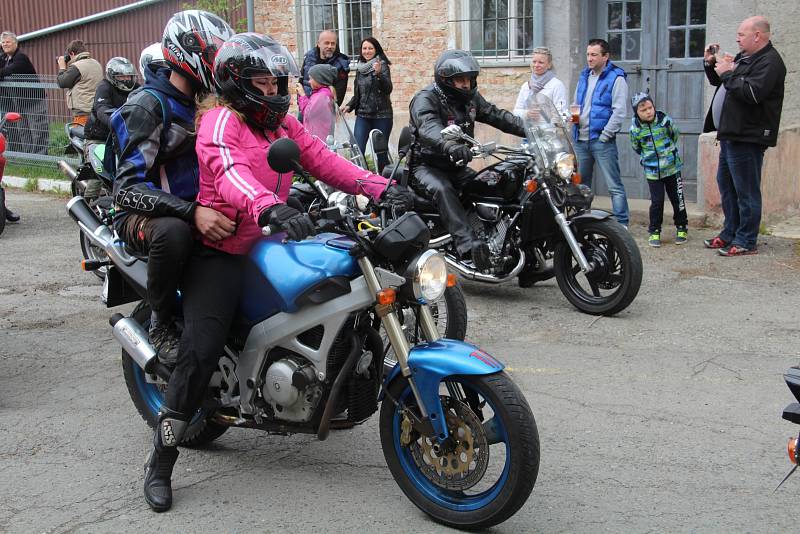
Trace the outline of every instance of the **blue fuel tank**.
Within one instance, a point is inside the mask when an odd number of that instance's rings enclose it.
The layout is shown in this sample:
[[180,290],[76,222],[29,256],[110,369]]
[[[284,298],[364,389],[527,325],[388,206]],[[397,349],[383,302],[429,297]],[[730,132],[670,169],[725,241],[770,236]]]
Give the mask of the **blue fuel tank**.
[[279,312],[294,312],[298,310],[297,297],[328,278],[343,277],[350,279],[361,273],[357,261],[348,253],[354,244],[350,238],[331,233],[324,233],[300,242],[290,241],[283,243],[284,234],[264,238],[255,245],[249,254],[249,260],[244,269],[242,297],[240,305],[242,315],[249,324],[257,323]]

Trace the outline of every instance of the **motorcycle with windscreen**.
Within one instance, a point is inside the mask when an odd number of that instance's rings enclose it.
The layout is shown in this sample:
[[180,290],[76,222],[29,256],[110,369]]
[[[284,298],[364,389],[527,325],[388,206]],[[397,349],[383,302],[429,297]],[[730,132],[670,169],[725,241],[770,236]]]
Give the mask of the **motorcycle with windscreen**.
[[[326,440],[332,428],[349,428],[364,422],[380,408],[378,425],[382,450],[393,478],[412,503],[439,522],[457,528],[477,529],[495,525],[513,516],[527,500],[538,476],[539,441],[536,423],[527,401],[499,361],[475,345],[441,337],[428,303],[437,301],[455,277],[449,274],[442,254],[428,248],[429,228],[415,213],[405,213],[383,227],[380,218],[360,217],[335,207],[320,210],[316,236],[299,242],[285,240],[277,227],[264,227],[264,236],[249,253],[240,308],[201,408],[193,417],[181,444],[200,448],[233,427],[257,429],[275,434],[308,433]],[[68,212],[88,238],[107,253],[106,302],[109,307],[140,300],[130,317],[115,313],[110,320],[113,336],[122,347],[122,370],[132,401],[149,426],[155,426],[171,370],[159,362],[147,334],[150,311],[146,299],[146,262],[129,254],[120,240],[80,195],[68,202]],[[269,164],[281,174],[298,170],[299,150],[291,139],[273,141],[268,154]],[[424,339],[410,344],[397,313],[405,307],[414,307]],[[398,363],[391,367],[384,362],[384,344],[375,321],[385,332]],[[263,466],[264,476],[269,478],[269,466]]]
[[461,192],[461,199],[468,216],[469,223],[478,238],[486,242],[490,251],[491,268],[485,271],[477,270],[471,261],[460,258],[451,237],[441,223],[435,206],[424,198],[417,203],[416,210],[432,229],[431,247],[444,251],[449,266],[465,278],[481,282],[497,284],[512,280],[519,276],[521,286],[526,287],[554,276],[564,296],[580,311],[596,315],[612,315],[625,309],[637,296],[642,277],[642,261],[637,245],[625,227],[616,222],[608,212],[592,209],[593,195],[590,188],[581,184],[576,168],[576,158],[566,121],[548,97],[537,92],[528,99],[524,120],[526,139],[517,147],[480,142],[463,132],[459,125],[450,125],[441,130],[442,138],[468,144],[474,158],[498,160],[480,170]]

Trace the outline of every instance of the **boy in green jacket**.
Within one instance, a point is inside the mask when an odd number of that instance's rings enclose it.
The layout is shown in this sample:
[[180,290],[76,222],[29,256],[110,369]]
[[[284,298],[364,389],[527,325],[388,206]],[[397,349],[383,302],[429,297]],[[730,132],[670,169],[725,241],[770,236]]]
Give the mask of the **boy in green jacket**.
[[682,162],[678,153],[678,141],[680,133],[670,117],[661,111],[656,111],[653,102],[648,93],[638,93],[632,97],[632,106],[634,113],[630,130],[630,141],[633,149],[639,156],[650,191],[651,203],[649,211],[649,246],[661,247],[661,228],[663,220],[664,192],[668,196],[673,208],[673,219],[677,230],[675,244],[685,244],[688,238],[688,218],[685,206],[681,173]]

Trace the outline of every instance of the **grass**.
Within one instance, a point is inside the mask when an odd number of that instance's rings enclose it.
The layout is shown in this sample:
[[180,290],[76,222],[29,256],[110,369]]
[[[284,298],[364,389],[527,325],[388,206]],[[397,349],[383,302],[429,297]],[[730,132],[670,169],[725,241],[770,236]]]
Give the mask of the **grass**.
[[[33,160],[27,162],[23,160],[13,160],[7,162],[4,172],[5,175],[19,177],[29,179],[24,189],[29,190],[31,180],[35,181],[40,178],[60,180],[68,180],[58,169],[55,162],[51,163],[40,162]],[[51,156],[62,157],[69,142],[65,129],[65,122],[54,122],[49,124],[49,138],[47,150],[47,154]],[[69,158],[76,158],[76,155],[70,155]]]
[[38,178],[28,178],[25,184],[23,189],[26,191],[31,192],[35,192],[39,190]]

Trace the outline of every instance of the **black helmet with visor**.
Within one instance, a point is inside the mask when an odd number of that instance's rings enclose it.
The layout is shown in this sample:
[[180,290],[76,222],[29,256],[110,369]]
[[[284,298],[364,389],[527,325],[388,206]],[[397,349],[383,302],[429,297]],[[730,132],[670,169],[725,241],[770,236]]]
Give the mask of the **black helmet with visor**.
[[[434,69],[434,80],[447,97],[463,103],[470,101],[475,95],[477,91],[477,78],[480,72],[480,67],[475,59],[469,52],[457,49],[444,51],[436,61]],[[470,89],[458,89],[453,82],[453,77],[466,76],[470,78]]]
[[[235,35],[223,43],[214,61],[214,78],[218,95],[227,101],[233,108],[242,113],[247,121],[259,128],[273,130],[277,129],[283,121],[288,111],[291,100],[289,92],[290,77],[299,77],[299,70],[293,57],[287,48],[268,36],[255,33],[243,33]],[[266,95],[253,84],[253,79],[269,76],[277,78],[278,95]]]

